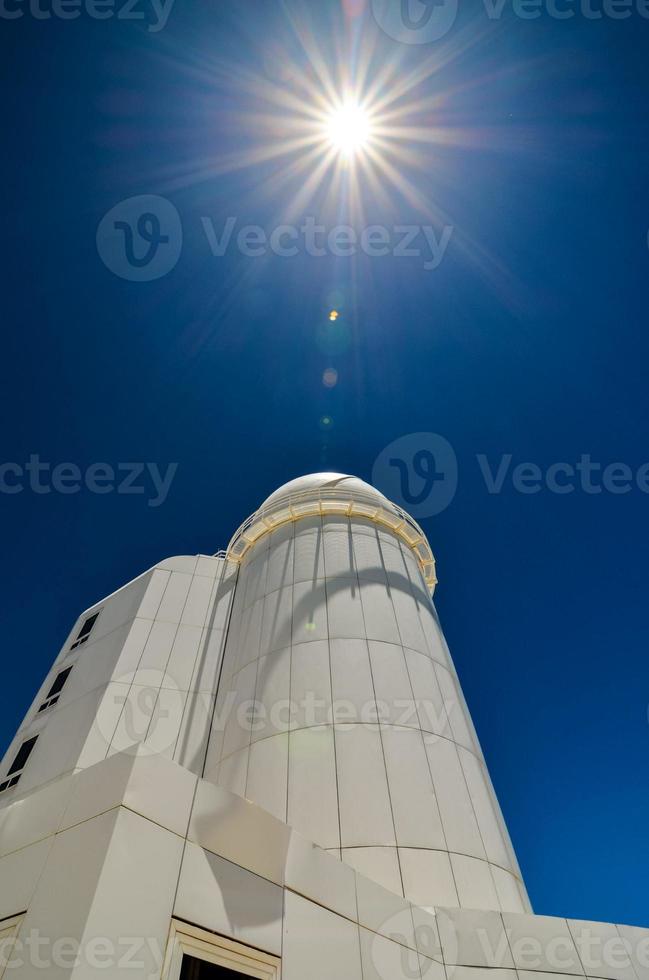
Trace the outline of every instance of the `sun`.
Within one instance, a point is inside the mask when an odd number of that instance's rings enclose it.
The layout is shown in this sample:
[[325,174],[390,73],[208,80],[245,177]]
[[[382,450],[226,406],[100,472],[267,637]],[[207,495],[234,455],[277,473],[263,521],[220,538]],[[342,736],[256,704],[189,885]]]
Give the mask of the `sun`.
[[371,117],[367,110],[356,101],[348,100],[338,107],[331,110],[326,120],[325,131],[327,139],[332,147],[345,157],[352,157],[369,147],[372,135],[372,122]]
[[[162,186],[171,191],[245,171],[257,170],[256,192],[278,212],[278,224],[297,224],[305,215],[356,223],[363,229],[369,216],[401,214],[402,204],[434,226],[449,224],[448,215],[437,202],[438,189],[462,177],[444,169],[450,152],[469,147],[484,150],[492,131],[483,126],[476,134],[448,109],[457,89],[441,89],[438,75],[447,63],[483,38],[482,30],[470,35],[457,53],[452,46],[411,65],[405,50],[396,51],[379,31],[366,32],[363,12],[368,0],[343,0],[335,4],[294,5],[301,10],[290,17],[286,35],[279,34],[269,54],[261,37],[256,66],[245,61],[189,62],[187,72],[206,71],[205,80],[219,98],[208,99],[215,135],[219,126],[227,130],[228,140],[215,139],[211,149],[195,158],[191,153],[168,166],[161,166]],[[310,12],[330,7],[336,10],[331,34],[326,23]],[[472,244],[466,244],[481,264],[487,261]],[[496,149],[502,144],[501,127],[494,127]],[[471,79],[471,84],[482,85],[483,79]]]

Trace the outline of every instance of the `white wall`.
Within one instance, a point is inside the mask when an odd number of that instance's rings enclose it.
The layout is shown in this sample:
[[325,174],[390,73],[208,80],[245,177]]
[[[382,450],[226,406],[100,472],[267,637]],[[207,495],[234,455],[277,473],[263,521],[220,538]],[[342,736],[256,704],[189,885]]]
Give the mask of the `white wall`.
[[19,943],[3,979],[112,980],[127,975],[159,980],[172,917],[208,931],[216,942],[221,935],[282,959],[282,980],[571,980],[648,980],[649,930],[553,917],[436,907],[434,915],[388,891],[316,847],[263,810],[196,777],[166,759],[147,756],[142,746],[137,756],[119,755],[34,794],[0,813],[0,923],[25,913],[14,930]]
[[[6,772],[22,742],[39,733],[39,738],[18,785],[0,796],[0,805],[64,774],[87,767],[138,742],[146,742],[151,751],[165,755],[196,772],[202,771],[224,637],[237,567],[216,557],[174,557],[165,561],[83,613],[76,622],[3,759],[0,776]],[[56,705],[39,714],[38,710],[59,671],[72,664],[73,669]],[[86,617],[99,610],[100,614],[86,644],[70,649]]]

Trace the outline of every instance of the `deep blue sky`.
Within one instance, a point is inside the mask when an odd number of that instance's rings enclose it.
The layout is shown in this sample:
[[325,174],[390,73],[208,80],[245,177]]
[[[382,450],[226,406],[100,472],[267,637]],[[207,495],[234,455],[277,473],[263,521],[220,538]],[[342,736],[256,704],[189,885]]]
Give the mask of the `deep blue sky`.
[[[435,45],[403,46],[380,34],[367,11],[345,22],[337,1],[222,3],[177,1],[165,29],[155,34],[130,21],[19,19],[2,23],[4,251],[2,380],[3,460],[24,464],[33,453],[50,464],[140,461],[180,464],[170,495],[158,509],[134,495],[0,493],[4,578],[0,634],[5,657],[0,743],[7,744],[78,612],[167,555],[215,551],[274,487],[304,472],[332,468],[370,479],[374,460],[388,442],[412,432],[435,431],[451,441],[459,462],[459,490],[448,510],[423,522],[439,561],[436,601],[537,912],[647,925],[649,697],[648,615],[649,494],[520,494],[507,485],[500,495],[488,495],[474,457],[479,453],[548,465],[589,454],[603,464],[620,460],[635,469],[649,460],[648,407],[649,155],[646,96],[649,20],[519,20],[510,11],[489,24],[480,4],[463,8],[445,49],[451,56],[409,96],[440,95],[428,123],[464,133],[464,146],[425,145],[410,176],[422,195],[442,208],[458,233],[438,270],[425,272],[417,258],[212,257],[202,234],[200,216],[271,226],[284,218],[303,181],[277,186],[278,160],[228,172],[214,164],[233,152],[264,145],[265,132],[238,80],[244,72],[291,91],[290,63],[307,74],[286,15],[312,27],[333,67],[344,38],[377,45],[381,65],[401,59],[401,77],[435,55]],[[94,243],[98,222],[117,201],[139,194],[162,194],[181,213],[186,244],[175,270],[151,283],[125,282],[102,265]],[[425,222],[415,206],[388,189],[388,201],[367,206],[368,221],[402,224]],[[338,290],[347,349],[323,351],[331,290]],[[487,259],[481,267],[458,243],[469,238]],[[320,380],[326,367],[338,369],[338,387],[327,391]],[[299,215],[320,214],[318,196]]]

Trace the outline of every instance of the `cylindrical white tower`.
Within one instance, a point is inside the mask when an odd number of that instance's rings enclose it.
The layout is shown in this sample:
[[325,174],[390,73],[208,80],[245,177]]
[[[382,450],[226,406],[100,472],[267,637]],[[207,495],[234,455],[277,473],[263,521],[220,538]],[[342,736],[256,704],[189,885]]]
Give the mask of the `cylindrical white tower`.
[[353,477],[324,473],[298,479],[277,490],[233,537],[228,555],[240,564],[204,776],[259,804],[350,865],[418,905],[529,911],[529,903],[511,844],[430,595],[435,582],[434,563],[425,535],[411,518],[372,487]]

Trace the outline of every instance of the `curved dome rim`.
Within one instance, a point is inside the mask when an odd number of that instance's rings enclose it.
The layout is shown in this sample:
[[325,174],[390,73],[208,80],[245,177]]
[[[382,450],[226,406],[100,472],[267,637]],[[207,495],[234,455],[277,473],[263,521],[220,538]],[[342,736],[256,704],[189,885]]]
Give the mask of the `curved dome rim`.
[[324,488],[334,490],[341,489],[348,493],[358,492],[370,496],[374,495],[380,501],[388,501],[383,493],[359,477],[348,474],[333,472],[318,472],[303,475],[285,483],[270,494],[260,505],[259,510],[264,510],[275,505],[285,499],[297,495],[304,497],[310,492],[317,493]]

